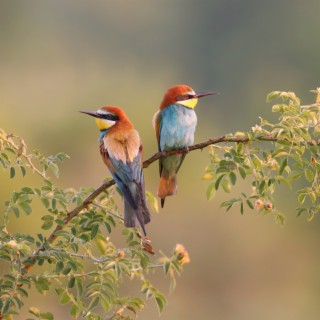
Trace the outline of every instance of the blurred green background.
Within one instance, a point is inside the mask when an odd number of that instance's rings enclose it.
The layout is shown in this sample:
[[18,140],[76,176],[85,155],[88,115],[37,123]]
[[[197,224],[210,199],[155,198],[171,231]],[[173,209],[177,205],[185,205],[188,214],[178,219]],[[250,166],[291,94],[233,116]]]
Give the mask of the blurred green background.
[[[24,137],[30,149],[38,148],[48,155],[63,151],[72,157],[61,168],[61,178],[56,182],[62,187],[99,186],[107,174],[99,155],[97,139],[98,133],[94,121],[80,114],[78,110],[94,110],[109,103],[124,108],[143,138],[145,158],[151,156],[157,149],[151,120],[160,103],[164,91],[173,84],[184,83],[191,85],[196,90],[211,90],[220,92],[219,96],[204,98],[197,107],[198,121],[196,142],[231,132],[248,130],[258,122],[258,116],[275,119],[270,106],[265,103],[265,95],[272,90],[293,90],[307,104],[315,98],[307,91],[318,86],[320,65],[319,18],[320,0],[223,1],[219,0],[149,1],[83,0],[72,1],[58,0],[1,0],[0,5],[0,127]],[[179,279],[176,291],[168,297],[169,302],[161,318],[168,320],[184,319],[277,320],[320,319],[319,237],[319,218],[308,224],[304,217],[295,218],[296,193],[284,189],[277,197],[279,210],[285,213],[287,221],[283,229],[275,224],[271,216],[262,216],[248,210],[243,217],[236,209],[227,213],[218,206],[227,197],[221,193],[208,203],[205,196],[207,182],[200,180],[208,160],[207,149],[188,154],[179,176],[179,192],[176,197],[167,199],[166,206],[159,214],[154,214],[152,223],[147,228],[155,249],[170,253],[176,243],[183,243],[190,253],[191,261]],[[27,307],[41,303],[44,310],[54,312],[58,319],[68,319],[68,308],[61,308],[54,298],[45,298],[34,295],[22,313],[21,320],[27,317]],[[15,226],[16,230],[38,232],[39,216],[35,213],[23,219]],[[145,172],[147,189],[156,194],[158,180],[158,167],[154,164]],[[1,173],[1,204],[15,188],[7,173]],[[158,311],[151,301],[139,319],[158,319]],[[153,281],[167,295],[169,286],[159,271],[159,276],[152,276]],[[129,284],[124,285],[123,292],[132,292],[139,287]],[[243,184],[233,192],[250,191],[249,185]]]

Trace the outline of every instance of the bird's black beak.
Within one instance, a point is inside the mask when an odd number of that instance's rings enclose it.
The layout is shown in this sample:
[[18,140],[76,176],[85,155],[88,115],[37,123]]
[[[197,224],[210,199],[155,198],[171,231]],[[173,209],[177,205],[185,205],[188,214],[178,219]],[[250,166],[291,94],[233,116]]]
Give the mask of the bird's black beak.
[[80,112],[91,116],[97,118],[101,118],[101,115],[99,114],[95,111],[78,111]]
[[206,96],[212,95],[216,95],[220,93],[214,92],[198,92],[195,94],[195,98],[200,98]]

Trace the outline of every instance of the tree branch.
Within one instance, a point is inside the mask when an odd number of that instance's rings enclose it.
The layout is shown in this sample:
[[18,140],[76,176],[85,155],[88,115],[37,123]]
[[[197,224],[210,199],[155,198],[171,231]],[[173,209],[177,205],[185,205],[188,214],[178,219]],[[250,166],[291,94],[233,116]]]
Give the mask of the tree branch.
[[[227,136],[223,136],[219,138],[213,138],[201,143],[195,144],[187,148],[179,148],[166,151],[159,152],[150,157],[143,162],[143,168],[147,168],[153,163],[159,159],[163,157],[167,157],[174,154],[179,154],[189,152],[200,149],[201,150],[211,145],[222,143],[247,143],[250,141],[261,141],[274,142],[278,139],[270,135],[264,135],[266,136],[257,137],[250,139],[247,137]],[[53,243],[57,237],[57,232],[61,230],[75,217],[84,209],[86,209],[89,205],[93,203],[94,199],[98,197],[101,193],[116,183],[113,179],[104,183],[89,195],[87,197],[81,205],[75,208],[67,214],[66,218],[63,221],[65,225],[57,225],[47,239],[47,243]],[[43,245],[35,252],[34,257],[31,262],[35,263],[35,258],[40,252],[45,250],[45,246]],[[32,264],[25,267],[28,271],[32,268]],[[315,144],[320,145],[320,141]]]

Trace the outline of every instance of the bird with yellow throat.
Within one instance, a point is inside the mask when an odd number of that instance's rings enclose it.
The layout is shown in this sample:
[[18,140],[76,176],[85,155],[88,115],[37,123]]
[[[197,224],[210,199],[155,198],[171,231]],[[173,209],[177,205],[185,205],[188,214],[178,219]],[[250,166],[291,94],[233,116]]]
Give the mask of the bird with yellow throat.
[[100,145],[100,151],[103,161],[108,168],[117,185],[123,194],[124,202],[124,223],[126,227],[136,228],[139,224],[146,236],[145,224],[149,223],[151,219],[150,213],[146,204],[144,175],[142,165],[142,144],[139,134],[122,109],[114,106],[105,106],[96,111],[79,111],[96,118],[96,123],[100,131],[99,139]]
[[[187,148],[194,143],[194,135],[197,122],[197,117],[194,109],[197,104],[199,98],[216,94],[215,92],[195,92],[191,87],[182,84],[171,87],[166,92],[160,105],[160,110],[157,111],[153,119],[153,125],[155,129],[159,151],[167,151],[179,148]],[[166,197],[177,194],[177,174],[185,157],[186,153],[180,153],[159,159],[160,180],[158,190],[158,195],[161,200],[161,205],[163,208]]]

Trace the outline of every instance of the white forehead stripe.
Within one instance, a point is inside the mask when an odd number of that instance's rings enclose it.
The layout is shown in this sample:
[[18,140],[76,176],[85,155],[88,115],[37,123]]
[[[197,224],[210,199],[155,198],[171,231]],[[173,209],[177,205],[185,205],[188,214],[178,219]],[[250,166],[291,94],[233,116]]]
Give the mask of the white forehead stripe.
[[103,109],[100,109],[96,111],[98,112],[96,113],[101,114],[109,114],[111,113]]

